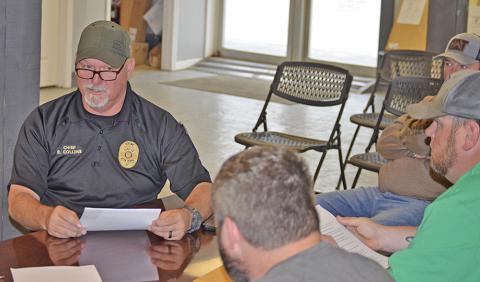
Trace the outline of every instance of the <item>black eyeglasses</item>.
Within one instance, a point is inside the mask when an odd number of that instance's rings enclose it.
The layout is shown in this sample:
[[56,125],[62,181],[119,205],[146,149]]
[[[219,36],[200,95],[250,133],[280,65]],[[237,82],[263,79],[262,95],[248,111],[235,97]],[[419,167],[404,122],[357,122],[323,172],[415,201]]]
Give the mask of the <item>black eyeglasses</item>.
[[98,74],[101,79],[105,81],[111,81],[116,80],[118,75],[121,71],[125,65],[125,61],[120,68],[121,69],[119,69],[115,71],[111,70],[103,71],[97,71],[89,69],[81,68],[76,68],[75,71],[78,77],[82,78],[83,79],[90,79],[94,78],[95,74]]

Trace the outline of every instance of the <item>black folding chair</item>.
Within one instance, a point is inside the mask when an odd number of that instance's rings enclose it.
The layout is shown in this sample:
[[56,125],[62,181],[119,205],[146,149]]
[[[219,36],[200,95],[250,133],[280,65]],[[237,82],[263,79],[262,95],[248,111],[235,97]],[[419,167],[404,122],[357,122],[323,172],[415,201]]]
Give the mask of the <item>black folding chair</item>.
[[[360,127],[364,127],[373,129],[376,125],[379,118],[379,113],[375,111],[375,97],[381,89],[386,89],[391,81],[398,77],[413,77],[434,78],[443,79],[443,64],[442,60],[437,60],[433,61],[432,59],[435,54],[429,52],[408,50],[393,50],[385,53],[377,71],[377,76],[374,88],[362,113],[351,115],[349,120],[357,126],[351,141],[345,158],[348,160],[358,134]],[[395,116],[387,114],[380,119],[379,129],[382,130],[389,125],[393,123]]]
[[381,110],[379,113],[379,117],[374,128],[374,131],[364,153],[352,156],[347,162],[358,167],[358,169],[352,184],[353,189],[356,185],[362,169],[378,172],[381,166],[387,162],[385,161],[378,152],[369,152],[371,148],[376,142],[379,136],[381,120],[385,113],[385,111],[396,117],[405,114],[406,107],[411,104],[417,103],[427,96],[431,96],[436,95],[443,82],[442,79],[412,77],[398,77],[391,82],[389,87]]
[[[391,81],[398,77],[418,77],[443,79],[443,60],[433,60],[435,54],[430,52],[410,50],[392,50],[387,52],[381,57],[380,62],[377,68],[377,75],[373,90],[370,95],[366,105],[361,113],[350,115],[350,121],[357,125],[345,157],[345,166],[350,156],[360,129],[362,127],[374,129],[379,118],[379,113],[375,111],[375,97],[381,93],[385,93]],[[382,130],[392,123],[396,117],[389,114],[385,114],[380,121],[379,129]],[[340,184],[340,179],[337,184],[337,189]]]
[[[307,62],[285,62],[278,66],[274,79],[262,110],[252,132],[240,133],[235,136],[235,141],[247,147],[257,145],[264,146],[287,147],[301,153],[310,150],[314,150],[322,153],[321,157],[315,172],[313,180],[316,181],[325,157],[328,150],[334,149],[338,151],[341,179],[344,189],[346,189],[346,181],[343,172],[343,160],[341,148],[340,127],[340,119],[347,99],[351,84],[352,78],[348,71],[340,68],[324,64]],[[328,140],[321,140],[298,136],[280,132],[269,131],[267,127],[267,110],[272,94],[296,103],[318,107],[339,106],[339,111]],[[257,130],[263,123],[263,132],[257,132]]]

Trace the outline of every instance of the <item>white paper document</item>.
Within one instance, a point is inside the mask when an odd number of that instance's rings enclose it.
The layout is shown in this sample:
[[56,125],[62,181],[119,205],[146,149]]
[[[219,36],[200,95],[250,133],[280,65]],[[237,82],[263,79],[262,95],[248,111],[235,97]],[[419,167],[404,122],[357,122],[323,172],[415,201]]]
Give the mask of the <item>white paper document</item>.
[[316,208],[319,215],[320,221],[320,228],[322,234],[329,235],[333,237],[339,247],[349,252],[357,253],[361,255],[371,259],[375,261],[379,264],[384,268],[388,268],[388,257],[382,255],[378,253],[371,249],[362,242],[346,228],[338,222],[334,216],[329,212],[323,208],[319,205],[316,205]]
[[149,225],[160,215],[161,209],[119,209],[97,208],[90,208],[86,207],[80,219],[81,224],[85,227],[87,231],[99,231],[122,230],[146,230]]
[[73,282],[82,282],[86,281],[93,282],[101,282],[102,280],[94,265],[87,265],[83,266],[55,266],[37,267],[15,268],[10,268],[14,282],[29,282],[33,281],[40,282],[62,282],[66,281]]
[[396,22],[399,24],[419,25],[421,21],[426,2],[426,0],[403,0]]
[[144,19],[155,34],[158,35],[160,34],[162,30],[163,10],[163,0],[161,0],[152,5],[152,7],[145,13],[143,17]]

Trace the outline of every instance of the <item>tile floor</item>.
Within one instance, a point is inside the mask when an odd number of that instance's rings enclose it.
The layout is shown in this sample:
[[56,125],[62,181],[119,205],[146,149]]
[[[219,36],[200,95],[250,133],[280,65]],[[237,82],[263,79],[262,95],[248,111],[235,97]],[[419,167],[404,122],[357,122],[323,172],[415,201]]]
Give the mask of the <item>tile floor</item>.
[[[142,67],[136,70],[131,81],[134,90],[147,99],[170,112],[174,117],[185,125],[199,153],[203,163],[214,178],[223,161],[232,154],[243,150],[243,146],[234,142],[233,138],[236,133],[251,130],[263,105],[263,101],[229,95],[212,93],[160,84],[160,82],[208,76],[213,74],[194,70],[186,70],[171,72],[165,72]],[[331,109],[308,108],[300,105],[287,105],[273,102],[269,111],[269,128],[279,131],[285,131],[305,136],[327,138],[331,128],[331,122],[336,116],[336,112]],[[355,128],[349,121],[349,116],[362,110],[368,98],[365,94],[351,94],[342,118],[342,147],[345,154]],[[339,170],[336,151],[330,151],[326,159],[314,189],[319,192],[324,192],[333,190],[338,180]],[[40,100],[43,103],[71,91],[70,89],[48,88],[42,88]],[[371,131],[364,128],[357,139],[358,145],[354,148],[354,152],[361,152],[368,141]],[[376,173],[363,172],[359,182],[360,185],[377,185],[377,177]],[[301,155],[308,161],[313,173],[319,159],[319,154],[315,152],[308,152]],[[347,182],[350,186],[356,170],[350,166],[347,170]],[[162,192],[163,197],[169,192]]]

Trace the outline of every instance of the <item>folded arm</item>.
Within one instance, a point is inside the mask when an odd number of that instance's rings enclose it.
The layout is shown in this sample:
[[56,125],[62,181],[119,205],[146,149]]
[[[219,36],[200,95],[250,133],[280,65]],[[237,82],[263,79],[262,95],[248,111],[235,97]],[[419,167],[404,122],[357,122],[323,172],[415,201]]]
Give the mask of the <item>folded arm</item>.
[[383,157],[388,160],[395,160],[403,157],[420,158],[425,158],[429,153],[429,147],[426,142],[426,137],[424,130],[429,123],[429,121],[419,120],[414,120],[407,115],[403,115],[395,120],[393,124],[387,127],[382,133],[378,141],[378,150]]

